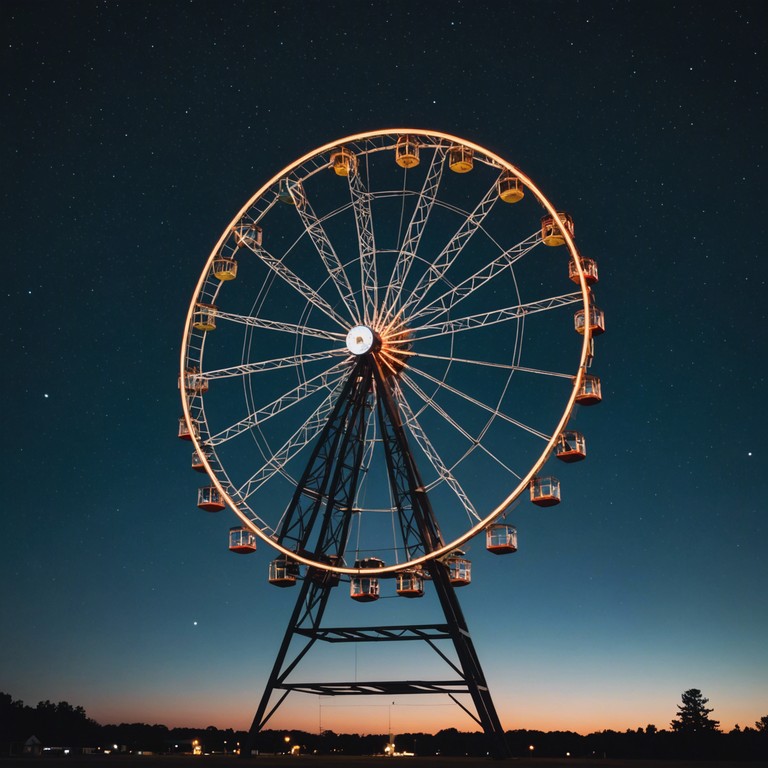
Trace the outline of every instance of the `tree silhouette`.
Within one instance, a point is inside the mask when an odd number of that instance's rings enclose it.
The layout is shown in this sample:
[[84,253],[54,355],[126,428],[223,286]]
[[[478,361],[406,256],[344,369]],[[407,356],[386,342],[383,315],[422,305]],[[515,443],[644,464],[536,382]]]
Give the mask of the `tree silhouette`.
[[704,697],[699,689],[692,688],[682,693],[682,705],[678,705],[678,713],[677,718],[672,720],[670,724],[674,732],[685,734],[697,734],[705,732],[719,732],[719,722],[708,717],[713,709],[705,707],[710,699]]

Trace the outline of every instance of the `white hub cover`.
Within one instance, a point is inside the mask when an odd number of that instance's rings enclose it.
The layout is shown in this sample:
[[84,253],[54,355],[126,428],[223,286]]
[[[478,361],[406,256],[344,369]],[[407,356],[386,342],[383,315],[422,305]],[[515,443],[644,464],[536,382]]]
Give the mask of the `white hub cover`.
[[348,333],[346,339],[346,345],[350,352],[355,355],[363,355],[370,351],[374,343],[374,335],[371,329],[364,325],[359,325],[352,328]]

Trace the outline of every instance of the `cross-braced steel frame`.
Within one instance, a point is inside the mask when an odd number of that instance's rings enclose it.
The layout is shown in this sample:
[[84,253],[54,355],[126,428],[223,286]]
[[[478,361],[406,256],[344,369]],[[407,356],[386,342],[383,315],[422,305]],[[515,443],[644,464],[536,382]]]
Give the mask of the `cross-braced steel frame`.
[[[248,735],[252,745],[289,693],[296,691],[328,696],[446,694],[485,730],[491,756],[505,759],[510,753],[467,624],[449,577],[448,567],[438,559],[427,559],[423,569],[434,586],[445,622],[432,624],[358,627],[326,627],[321,624],[332,589],[339,584],[339,574],[310,566],[301,582],[298,597]],[[279,533],[279,543],[318,562],[338,563],[342,561],[353,514],[368,421],[375,411],[385,455],[389,482],[405,547],[412,558],[438,550],[444,544],[434,514],[405,435],[393,390],[394,377],[382,365],[374,349],[357,358],[300,479]],[[427,644],[447,665],[454,675],[448,680],[383,680],[316,682],[294,682],[291,676],[317,641],[332,643],[393,642],[419,641]],[[437,644],[441,641],[452,641],[455,656],[450,656]],[[468,694],[472,698],[472,708],[456,697]]]

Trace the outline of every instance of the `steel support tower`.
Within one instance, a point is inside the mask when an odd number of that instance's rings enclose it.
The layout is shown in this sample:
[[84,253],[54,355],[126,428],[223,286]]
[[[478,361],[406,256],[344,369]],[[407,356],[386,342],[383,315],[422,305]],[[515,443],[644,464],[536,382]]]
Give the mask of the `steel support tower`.
[[[482,728],[488,739],[489,754],[498,759],[509,757],[510,752],[446,564],[438,559],[428,559],[422,568],[436,591],[445,621],[432,624],[355,627],[328,627],[321,624],[331,591],[340,581],[339,573],[309,566],[301,583],[297,600],[251,727],[246,755],[283,701],[292,691],[331,696],[446,694]],[[412,558],[437,550],[443,542],[436,519],[403,430],[395,398],[396,377],[384,370],[373,350],[357,359],[331,414],[317,442],[295,492],[277,539],[283,546],[311,557],[317,562],[341,563],[354,511],[354,502],[360,479],[366,426],[373,416],[377,419],[386,459],[389,483],[398,514],[400,533]],[[452,673],[451,679],[294,682],[294,671],[318,641],[332,643],[424,642],[444,661]],[[443,651],[438,641],[451,641],[454,651],[454,658]],[[465,705],[457,696],[470,695],[473,707]]]

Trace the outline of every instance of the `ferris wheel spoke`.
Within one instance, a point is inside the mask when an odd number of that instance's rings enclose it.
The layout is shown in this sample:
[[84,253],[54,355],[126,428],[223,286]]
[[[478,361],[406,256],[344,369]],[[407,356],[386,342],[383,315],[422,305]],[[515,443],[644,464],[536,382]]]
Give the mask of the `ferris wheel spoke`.
[[466,364],[476,366],[507,370],[569,379],[573,379],[573,374],[533,368],[512,364],[507,364],[481,360],[455,357],[451,356],[431,354],[419,352],[412,353],[412,358],[425,358],[443,361],[451,364],[456,363]]
[[430,322],[413,328],[413,340],[421,340],[492,325],[517,319],[535,313],[552,310],[563,306],[579,302],[581,298],[581,293],[572,293],[559,296],[491,311],[439,322]]
[[509,467],[483,444],[479,438],[474,436],[469,433],[441,406],[426,394],[410,376],[403,374],[402,381],[430,408],[441,417],[461,435],[466,439],[469,444],[469,450],[466,451],[462,459],[468,455],[476,448],[480,450],[484,453],[511,475],[519,480],[521,476]]
[[248,430],[265,422],[279,413],[301,402],[319,391],[332,389],[339,379],[347,373],[348,362],[344,360],[326,371],[300,384],[265,406],[252,412],[248,416],[214,435],[206,441],[206,445],[216,446],[229,440]]
[[305,197],[304,204],[296,207],[306,232],[312,241],[318,253],[352,320],[357,323],[358,315],[357,303],[347,274],[320,220],[312,208],[309,200]]
[[468,517],[477,521],[481,519],[466,493],[452,472],[445,463],[425,432],[404,396],[400,387],[396,385],[393,387],[396,401],[407,425],[411,433],[439,476],[439,480],[444,481],[452,490],[467,513]]
[[343,348],[334,348],[334,349],[313,353],[308,353],[239,365],[208,371],[203,374],[207,380],[244,376],[289,367],[298,367],[309,363],[326,360],[343,355],[348,356],[348,350]]
[[541,243],[541,233],[538,231],[514,246],[506,250],[480,270],[464,280],[450,290],[420,308],[410,316],[412,320],[425,318],[429,317],[433,319],[449,311],[459,303],[468,297],[527,254]]
[[535,429],[517,420],[500,410],[480,401],[464,392],[431,375],[411,364],[408,366],[409,370],[436,384],[447,391],[452,393],[482,410],[527,432],[546,441],[552,437]]
[[254,246],[249,249],[258,256],[267,267],[301,295],[306,301],[314,306],[343,328],[348,326],[347,321],[338,314],[329,303],[301,278],[297,275],[279,259],[274,256],[262,246]]
[[323,400],[320,405],[289,439],[238,489],[241,499],[246,500],[273,477],[276,473],[285,473],[285,468],[288,462],[292,459],[310,442],[322,431],[334,407],[337,395],[337,391],[333,391]]
[[360,167],[357,172],[348,176],[350,193],[355,217],[359,249],[363,308],[363,315],[365,323],[372,323],[378,305],[378,288],[377,281],[375,240],[373,231],[371,211],[371,194],[368,190],[363,177],[363,171]]
[[401,311],[405,317],[407,312],[411,308],[417,308],[424,299],[432,286],[441,281],[470,239],[480,227],[498,198],[496,183],[494,182],[482,199],[465,220],[438,256],[421,276],[414,289],[402,305]]
[[437,190],[441,181],[446,151],[445,147],[438,147],[433,154],[429,168],[407,230],[406,235],[396,260],[383,303],[385,310],[389,309],[394,314],[400,301],[404,284],[415,256],[418,251],[420,242],[426,223],[435,203]]
[[306,336],[328,340],[341,341],[345,340],[345,333],[325,330],[297,324],[270,320],[260,317],[224,312],[217,309],[215,313],[215,318],[266,330],[271,330],[290,334],[294,336]]

